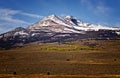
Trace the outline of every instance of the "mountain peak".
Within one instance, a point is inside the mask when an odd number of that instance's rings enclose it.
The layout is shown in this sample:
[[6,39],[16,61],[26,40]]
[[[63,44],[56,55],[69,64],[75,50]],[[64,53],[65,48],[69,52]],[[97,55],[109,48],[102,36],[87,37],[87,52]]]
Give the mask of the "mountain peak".
[[77,39],[81,38],[80,39],[84,38],[103,39],[109,38],[114,39],[120,39],[120,28],[116,28],[110,27],[99,25],[87,23],[83,22],[80,20],[72,16],[67,16],[63,18],[60,17],[55,15],[56,14],[52,14],[52,15],[46,17],[42,20],[32,25],[27,28],[25,28],[19,27],[11,31],[4,33],[0,35],[0,40],[3,39],[1,40],[5,40],[7,39],[9,43],[12,39],[13,40],[12,45],[15,42],[25,42],[25,43],[36,41],[44,41],[48,42],[55,41],[59,41],[63,40],[65,41],[71,39],[69,40],[73,39],[73,40]]
[[39,29],[45,26],[46,26],[46,27],[48,30],[49,28],[48,29],[47,27],[50,26],[52,26],[50,28],[52,28],[53,26],[55,30],[55,27],[54,27],[55,25],[57,29],[57,27],[58,25],[59,27],[58,28],[61,27],[62,27],[63,31],[67,29],[65,28],[70,28],[71,31],[71,29],[74,30],[75,29],[81,31],[81,30],[86,31],[90,31],[88,30],[93,31],[97,31],[101,29],[111,30],[115,30],[118,28],[112,28],[104,26],[101,26],[97,25],[84,22],[83,22],[75,17],[71,16],[67,16],[63,18],[60,17],[55,15],[56,14],[52,14],[52,15],[46,17],[41,21],[33,25],[29,26],[29,30],[30,29],[34,30]]
[[24,30],[26,29],[22,27],[18,27],[14,29],[17,31]]
[[50,15],[49,14],[48,18],[53,18],[57,17],[58,19],[58,16],[54,14]]
[[59,17],[54,14],[53,14],[49,16],[48,16],[43,19],[44,20],[52,19],[59,18]]
[[65,16],[65,18],[73,19],[75,17],[71,16]]
[[47,17],[58,17],[54,14],[50,15]]

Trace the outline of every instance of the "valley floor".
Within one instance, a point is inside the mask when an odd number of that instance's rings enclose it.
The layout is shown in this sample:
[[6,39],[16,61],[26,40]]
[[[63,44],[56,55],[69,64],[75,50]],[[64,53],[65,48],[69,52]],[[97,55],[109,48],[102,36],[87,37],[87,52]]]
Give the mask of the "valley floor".
[[8,50],[0,50],[0,74],[33,74],[52,75],[93,75],[97,76],[114,75],[120,75],[120,40],[85,40],[83,41],[79,41],[64,43],[43,43],[35,42],[37,43],[32,43],[21,48],[19,48]]

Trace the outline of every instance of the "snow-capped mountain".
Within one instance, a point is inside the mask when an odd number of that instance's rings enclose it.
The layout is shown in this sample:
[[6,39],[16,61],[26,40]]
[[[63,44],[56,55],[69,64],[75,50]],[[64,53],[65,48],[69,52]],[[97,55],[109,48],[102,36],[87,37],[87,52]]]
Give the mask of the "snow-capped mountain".
[[41,21],[34,24],[28,27],[29,30],[34,31],[43,31],[44,29],[50,31],[60,33],[85,33],[83,32],[82,32],[74,28],[73,29],[73,24],[72,24],[66,20],[55,15],[51,15],[47,17],[46,17],[42,20]]
[[5,47],[4,43],[11,45],[21,42],[23,43],[27,43],[36,41],[47,42],[58,42],[74,40],[83,39],[120,39],[120,28],[109,27],[95,24],[86,23],[80,20],[75,17],[71,16],[67,16],[63,18],[59,17],[55,15],[51,15],[44,18],[40,21],[32,25],[31,25],[26,28],[19,27],[15,29],[8,32],[4,33],[0,35],[0,47]]
[[29,35],[29,31],[24,28],[20,27],[18,27],[13,30],[7,32],[0,35],[0,38],[3,36],[7,38],[7,37],[16,36],[22,36],[20,37],[28,36]]
[[[47,17],[46,17],[42,20],[40,22],[36,22],[38,23],[32,25],[28,27],[28,29],[33,31],[39,29],[45,28],[49,28],[51,31],[65,33],[69,33],[67,32],[72,33],[81,33],[81,29],[83,31],[97,31],[102,29],[103,30],[120,30],[120,28],[116,28],[104,26],[100,25],[87,23],[83,22],[80,20],[72,16],[67,16],[63,18],[59,17],[55,15],[51,15]],[[57,28],[59,29],[56,29]]]
[[59,17],[55,15],[51,15],[49,16],[48,16],[44,18],[40,21],[34,24],[29,26],[25,29],[26,28],[19,27],[14,30],[11,31],[7,33],[3,33],[6,35],[4,36],[15,35],[15,36],[18,35],[31,36],[31,35],[33,36],[37,34],[40,34],[40,32],[53,33],[73,33],[86,34],[86,32],[91,31],[107,30],[112,30],[117,32],[115,33],[119,35],[120,28],[116,28],[104,26],[95,24],[86,23],[80,20],[75,17],[71,16],[66,16],[63,18]]

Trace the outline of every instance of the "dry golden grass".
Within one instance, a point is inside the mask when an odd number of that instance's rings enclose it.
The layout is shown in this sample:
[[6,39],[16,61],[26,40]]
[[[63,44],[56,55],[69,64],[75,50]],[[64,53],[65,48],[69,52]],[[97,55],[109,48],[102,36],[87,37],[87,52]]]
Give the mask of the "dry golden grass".
[[0,74],[0,78],[120,78],[120,75],[110,75],[100,76],[96,76],[94,75],[95,76],[91,75],[49,75],[35,74],[28,74],[30,75],[24,74],[19,75],[7,74]]
[[34,43],[21,48],[19,48],[11,50],[9,51],[18,51],[22,52],[27,51],[48,51],[46,52],[55,51],[63,51],[61,52],[68,51],[79,51],[83,50],[87,51],[90,50],[94,51],[95,49],[95,51],[102,50],[102,47],[99,46],[91,47],[83,44],[83,42],[73,42],[71,43],[66,43],[62,44],[54,43],[45,43],[47,44],[42,43],[38,44],[40,43],[36,44],[36,42],[34,45]]
[[[0,73],[1,73],[0,77],[1,77],[5,76],[1,74],[6,74],[5,78],[13,77],[24,78],[33,78],[37,77],[44,78],[69,78],[90,77],[92,76],[93,78],[96,77],[96,75],[103,75],[101,76],[97,76],[99,78],[103,77],[107,78],[112,77],[119,77],[120,73],[120,40],[88,40],[84,41],[80,41],[70,42],[62,44],[54,43],[45,43],[47,44],[41,43],[33,43],[25,46],[21,48],[19,48],[8,50],[0,50]],[[85,45],[85,43],[92,44],[97,44],[94,46]],[[18,74],[16,75],[11,75],[14,71]],[[51,75],[46,75],[49,70],[50,74]],[[7,74],[11,73],[8,76]],[[19,75],[19,74],[23,74],[24,75]],[[30,75],[25,75],[28,74]],[[42,74],[44,75],[39,75]]]

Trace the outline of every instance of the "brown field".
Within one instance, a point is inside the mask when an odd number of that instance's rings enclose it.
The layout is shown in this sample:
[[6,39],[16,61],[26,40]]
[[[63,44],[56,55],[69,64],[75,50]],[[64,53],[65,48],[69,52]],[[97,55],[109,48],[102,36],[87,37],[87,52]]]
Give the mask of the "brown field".
[[[47,44],[39,43],[33,43],[25,46],[21,48],[19,48],[8,50],[0,50],[0,74],[13,74],[17,76],[17,75],[22,74],[42,74],[38,76],[45,75],[53,75],[55,76],[49,77],[54,78],[57,76],[54,75],[61,75],[60,77],[63,78],[69,78],[69,76],[67,77],[62,77],[62,75],[77,75],[90,76],[90,75],[95,76],[116,76],[120,75],[120,40],[88,40],[84,41],[78,41],[65,43],[61,44],[55,43],[45,43]],[[27,75],[23,75],[21,76],[25,76]]]
[[18,75],[8,74],[2,74],[1,73],[0,78],[120,78],[120,76],[119,75],[115,76],[117,75],[112,76],[114,75],[110,75],[108,76],[109,75],[101,76],[87,75],[49,75],[35,74],[22,74]]

